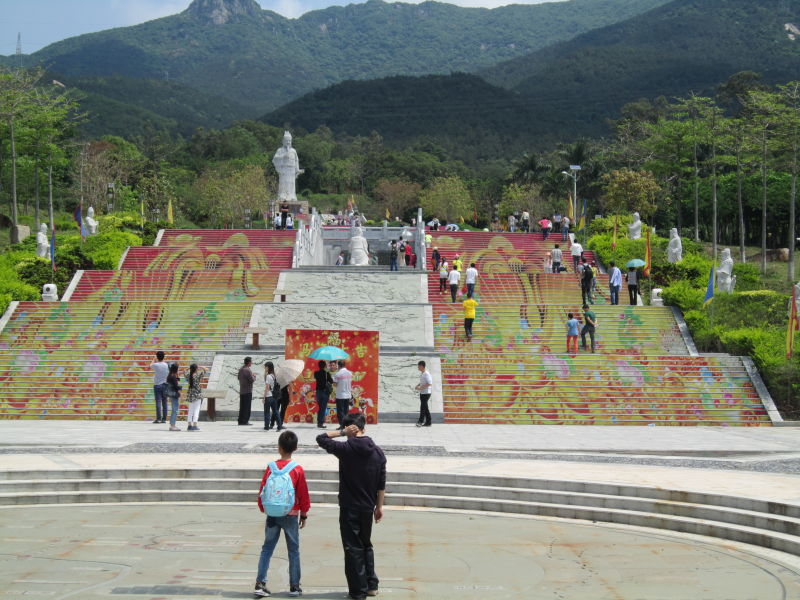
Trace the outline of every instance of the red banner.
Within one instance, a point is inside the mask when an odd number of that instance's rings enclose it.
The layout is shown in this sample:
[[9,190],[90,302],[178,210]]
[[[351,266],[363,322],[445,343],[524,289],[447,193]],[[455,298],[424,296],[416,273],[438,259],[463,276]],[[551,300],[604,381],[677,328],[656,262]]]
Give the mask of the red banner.
[[[370,425],[378,422],[378,401],[379,333],[375,331],[319,330],[287,329],[285,355],[286,359],[300,359],[305,361],[305,368],[302,374],[289,388],[291,401],[286,414],[286,423],[315,423],[318,407],[315,397],[315,387],[314,372],[318,370],[318,360],[308,357],[315,349],[325,346],[335,346],[345,351],[350,357],[346,362],[346,366],[353,374],[352,390],[353,400],[350,412],[362,412]],[[330,396],[326,423],[336,423],[335,393]]]

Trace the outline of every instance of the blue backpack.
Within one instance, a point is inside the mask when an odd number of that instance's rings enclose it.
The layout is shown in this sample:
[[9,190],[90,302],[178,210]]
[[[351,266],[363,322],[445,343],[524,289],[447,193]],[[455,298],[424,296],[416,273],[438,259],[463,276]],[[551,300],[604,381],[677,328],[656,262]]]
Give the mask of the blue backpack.
[[289,473],[298,465],[295,461],[290,461],[280,470],[275,462],[269,463],[270,474],[266,481],[261,493],[261,497],[262,505],[266,514],[273,517],[282,517],[288,515],[294,506],[295,502],[295,489]]

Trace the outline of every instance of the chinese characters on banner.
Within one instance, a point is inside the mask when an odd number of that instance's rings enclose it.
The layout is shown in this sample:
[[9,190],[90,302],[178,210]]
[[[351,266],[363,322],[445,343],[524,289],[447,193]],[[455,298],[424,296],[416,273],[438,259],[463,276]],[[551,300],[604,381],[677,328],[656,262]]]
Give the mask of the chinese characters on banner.
[[[346,366],[353,374],[351,412],[362,412],[370,425],[378,422],[379,332],[373,331],[323,330],[286,329],[285,358],[300,359],[305,362],[305,369],[298,379],[290,385],[290,404],[287,410],[285,423],[315,423],[318,407],[315,396],[315,386],[314,373],[318,368],[318,360],[308,357],[315,349],[325,346],[333,346],[343,349],[350,357],[346,362]],[[336,423],[335,390],[329,399],[326,423]]]

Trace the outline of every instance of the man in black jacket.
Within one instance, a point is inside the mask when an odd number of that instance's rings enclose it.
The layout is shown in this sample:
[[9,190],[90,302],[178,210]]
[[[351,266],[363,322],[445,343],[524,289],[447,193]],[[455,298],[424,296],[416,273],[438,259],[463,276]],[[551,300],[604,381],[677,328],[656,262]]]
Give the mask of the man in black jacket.
[[[365,432],[365,417],[361,414],[348,414],[343,421],[344,429],[320,434],[316,439],[319,446],[339,459],[339,493],[338,497],[340,509],[339,522],[345,557],[345,573],[348,584],[350,599],[363,600],[368,596],[377,596],[379,581],[374,570],[374,553],[371,541],[372,519],[378,524],[382,519],[386,477],[386,459],[383,452]],[[347,436],[347,441],[339,442],[331,439],[340,436]]]

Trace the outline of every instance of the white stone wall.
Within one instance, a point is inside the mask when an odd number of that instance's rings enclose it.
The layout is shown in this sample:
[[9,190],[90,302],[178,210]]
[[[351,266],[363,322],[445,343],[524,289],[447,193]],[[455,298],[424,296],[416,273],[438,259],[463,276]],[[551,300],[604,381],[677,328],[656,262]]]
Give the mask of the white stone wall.
[[427,303],[427,276],[419,273],[354,273],[350,271],[338,273],[309,273],[285,271],[280,274],[278,289],[286,291],[286,301],[293,303],[362,303],[381,304],[386,303],[409,304]]

